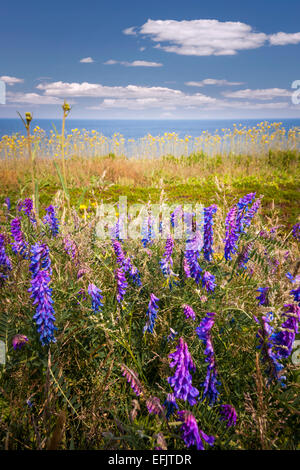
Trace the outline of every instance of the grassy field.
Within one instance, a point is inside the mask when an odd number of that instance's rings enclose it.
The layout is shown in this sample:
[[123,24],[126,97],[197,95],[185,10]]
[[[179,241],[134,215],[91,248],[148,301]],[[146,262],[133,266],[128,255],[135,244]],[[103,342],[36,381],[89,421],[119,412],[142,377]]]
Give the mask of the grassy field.
[[[19,151],[0,160],[0,337],[6,348],[6,363],[0,366],[0,449],[178,449],[300,449],[299,395],[300,377],[294,342],[298,339],[299,307],[299,238],[300,157],[296,148],[275,148],[260,152],[206,154],[202,151],[180,156],[168,155],[157,158],[128,158],[114,154],[88,157],[65,154],[64,141],[59,140],[62,153],[51,158],[38,152],[30,136]],[[180,204],[202,202],[206,208],[200,226],[194,216],[190,230],[177,240],[173,228],[165,239],[152,225],[151,205],[158,202],[178,205],[177,216],[170,214],[175,226],[185,220]],[[127,196],[128,204],[138,202],[146,204],[147,215],[142,224],[142,239],[122,239],[119,232],[122,221],[117,205],[120,196]],[[113,204],[117,219],[116,232],[106,239],[97,238],[98,209],[102,202]],[[0,148],[4,154],[8,140]]]

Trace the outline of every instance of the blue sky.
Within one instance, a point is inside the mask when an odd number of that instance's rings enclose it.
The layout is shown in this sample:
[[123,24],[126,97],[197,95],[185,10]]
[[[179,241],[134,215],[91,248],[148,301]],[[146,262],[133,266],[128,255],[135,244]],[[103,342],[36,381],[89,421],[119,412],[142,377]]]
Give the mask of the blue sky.
[[270,118],[300,117],[300,106],[292,103],[292,83],[300,78],[300,3],[293,0],[255,0],[244,2],[232,0],[211,0],[207,2],[195,0],[132,1],[110,0],[110,2],[86,0],[80,3],[67,1],[40,2],[33,0],[27,2],[18,1],[2,3],[0,22],[0,79],[6,83],[6,104],[0,105],[0,117],[16,117],[16,111],[33,111],[35,117],[59,117],[61,113],[60,105],[64,98],[72,104],[72,118],[124,119],[164,119],[245,118],[249,117]]

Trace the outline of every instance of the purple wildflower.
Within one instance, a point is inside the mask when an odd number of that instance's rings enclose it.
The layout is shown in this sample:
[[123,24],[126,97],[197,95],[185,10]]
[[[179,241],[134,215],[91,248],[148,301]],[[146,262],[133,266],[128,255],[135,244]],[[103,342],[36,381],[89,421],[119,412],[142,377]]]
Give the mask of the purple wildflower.
[[233,206],[229,211],[226,217],[225,222],[226,233],[224,243],[225,243],[224,254],[226,261],[233,259],[231,255],[237,253],[237,243],[239,236],[239,226],[237,222],[237,217],[238,211],[236,206]]
[[206,208],[204,208],[204,240],[203,251],[204,257],[208,262],[209,260],[210,262],[213,251],[212,247],[213,245],[213,216],[216,212],[218,207],[214,204]]
[[216,285],[215,280],[215,276],[210,273],[206,271],[207,272],[204,272],[202,279],[202,286],[205,287],[206,291],[209,292],[213,292],[215,289]]
[[196,317],[196,315],[193,309],[189,305],[185,304],[183,306],[184,314],[187,319],[190,318],[195,321]]
[[241,268],[247,269],[247,268],[246,264],[248,263],[250,256],[254,244],[253,240],[252,242],[247,243],[243,248],[239,256],[238,261],[238,267]]
[[121,367],[122,375],[126,378],[128,383],[130,384],[132,389],[137,396],[139,396],[143,393],[143,389],[141,384],[136,373],[134,372],[125,365],[123,364]]
[[174,341],[176,336],[179,333],[174,330],[175,329],[170,328],[170,332],[167,338],[168,343],[170,341]]
[[168,284],[170,289],[172,288],[173,284],[176,284],[175,280],[171,278],[176,276],[172,269],[173,264],[172,255],[174,245],[174,241],[170,235],[166,241],[165,250],[163,257],[160,261],[160,266],[164,277],[168,279]]
[[119,268],[115,270],[115,278],[117,282],[117,300],[120,304],[122,302],[126,292],[128,285],[128,284],[126,280],[124,272],[122,268]]
[[24,241],[23,236],[24,236],[21,227],[21,220],[20,218],[16,218],[11,221],[11,233],[14,240],[14,242],[12,245],[12,249],[14,253],[18,253],[25,259],[29,258],[28,257],[28,246],[27,242]]
[[226,422],[226,426],[228,427],[235,426],[236,424],[237,416],[235,408],[231,405],[227,404],[225,405],[221,405],[220,413],[221,415],[221,420]]
[[9,197],[5,198],[5,199],[4,203],[6,207],[6,209],[8,212],[11,210],[11,201]]
[[88,289],[88,293],[91,297],[92,301],[92,308],[94,312],[95,313],[96,313],[103,307],[103,303],[101,302],[103,298],[103,297],[101,294],[101,290],[98,288],[93,284],[89,284]]
[[135,266],[131,264],[129,271],[129,275],[132,280],[137,286],[141,287],[142,285],[141,279],[140,278],[140,274],[138,270]]
[[197,422],[195,418],[191,412],[183,410],[184,411],[178,411],[179,420],[183,422],[181,427],[182,437],[187,447],[188,448],[193,445],[197,446],[197,450],[204,450],[203,440],[211,446],[213,446],[215,439],[213,436],[209,436],[205,434],[202,430],[199,430]]
[[174,414],[177,409],[179,409],[178,405],[177,405],[175,397],[173,393],[169,393],[167,396],[167,398],[164,403],[164,407],[166,408],[166,417],[168,420],[170,416]]
[[78,252],[78,248],[75,242],[71,239],[67,237],[65,237],[63,241],[64,243],[64,248],[66,252],[69,256],[75,263],[76,266],[78,263],[78,257],[79,253]]
[[300,321],[300,307],[294,304],[285,304],[284,307],[286,311],[281,315],[286,319],[282,324],[279,331],[272,335],[272,340],[277,357],[281,358],[285,358],[289,357],[292,351],[295,338],[295,336],[298,332],[298,324]]
[[254,216],[257,212],[261,204],[261,200],[259,199],[258,198],[248,210],[245,215],[243,219],[243,225],[247,228],[250,224]]
[[181,336],[177,348],[175,352],[170,354],[169,357],[172,361],[170,364],[171,369],[176,366],[176,370],[174,376],[168,377],[167,381],[172,387],[174,391],[174,396],[185,401],[187,400],[192,407],[197,402],[195,398],[199,395],[199,391],[194,387],[192,385],[192,377],[189,370],[195,371],[195,366],[193,362],[192,358],[188,350],[188,347]]
[[30,221],[34,224],[36,223],[36,221],[33,209],[33,203],[32,199],[28,198],[27,198],[23,200],[25,201],[20,201],[17,207],[19,212],[24,211],[24,212],[28,217]]
[[164,411],[160,402],[160,399],[157,397],[150,397],[146,402],[146,404],[149,414],[154,414],[159,415],[164,414]]
[[269,287],[261,287],[257,289],[257,292],[260,292],[260,295],[255,298],[259,301],[259,305],[267,306],[269,305],[268,296]]
[[155,235],[153,225],[154,225],[153,222],[152,218],[149,216],[147,216],[144,221],[142,227],[142,232],[141,230],[142,238],[142,243],[144,247],[145,248],[148,244],[152,244],[155,237]]
[[0,233],[0,281],[2,280],[6,280],[8,276],[8,272],[11,271],[12,267],[11,262],[9,258],[6,253],[5,246],[5,239],[4,235]]
[[159,308],[157,304],[159,300],[153,293],[150,296],[150,300],[149,302],[147,311],[148,319],[145,326],[143,330],[144,332],[148,331],[151,333],[153,333],[155,323],[157,315],[158,309]]
[[116,257],[117,264],[122,268],[125,263],[125,255],[123,251],[122,247],[119,241],[117,240],[112,240],[112,243],[113,247]]
[[203,319],[200,324],[196,329],[196,332],[199,338],[203,343],[205,347],[204,353],[206,356],[205,362],[208,363],[206,376],[205,380],[203,384],[201,384],[204,388],[203,395],[203,399],[208,397],[210,405],[213,405],[217,399],[219,392],[215,387],[221,383],[217,379],[217,374],[215,360],[215,356],[212,341],[211,334],[211,330],[215,322],[214,318],[216,314],[210,311]]
[[299,241],[300,241],[300,222],[298,223],[297,223],[293,226],[292,230],[292,234],[295,239]]
[[30,298],[33,298],[33,305],[36,305],[36,312],[33,318],[36,322],[37,326],[37,330],[40,334],[40,338],[42,345],[46,345],[52,342],[56,342],[54,335],[54,331],[56,328],[54,325],[55,320],[52,296],[52,290],[49,286],[51,279],[52,270],[51,269],[51,262],[49,256],[49,249],[47,245],[36,243],[31,248],[30,266],[29,268],[32,274],[31,286],[28,290],[31,294]]
[[43,219],[43,223],[47,225],[50,229],[51,235],[54,237],[56,237],[59,231],[59,222],[57,218],[55,213],[55,209],[53,205],[49,205],[45,210],[46,210],[46,214]]
[[12,340],[12,343],[14,350],[19,349],[20,349],[28,342],[28,338],[24,335],[18,334],[14,336]]
[[273,350],[273,346],[272,337],[274,330],[270,323],[273,318],[272,312],[268,312],[265,316],[262,316],[262,327],[258,332],[257,336],[259,339],[259,343],[258,347],[262,352],[262,361],[268,364],[267,368],[266,373],[277,380],[283,386],[285,386],[284,380],[285,382],[286,377],[281,375],[281,372],[284,366],[279,362],[277,354]]

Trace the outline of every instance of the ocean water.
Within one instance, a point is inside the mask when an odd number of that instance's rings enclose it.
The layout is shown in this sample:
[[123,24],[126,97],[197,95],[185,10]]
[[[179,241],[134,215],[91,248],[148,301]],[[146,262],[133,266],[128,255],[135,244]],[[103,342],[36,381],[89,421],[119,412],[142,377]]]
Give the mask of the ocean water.
[[[123,135],[125,139],[138,139],[145,136],[149,133],[153,136],[161,135],[166,132],[175,132],[181,137],[188,135],[195,137],[199,136],[204,130],[214,134],[217,129],[220,132],[222,128],[232,129],[234,124],[249,127],[253,127],[263,120],[259,119],[213,120],[100,120],[66,119],[66,131],[69,132],[75,128],[80,130],[84,129],[89,131],[95,130],[107,137],[111,137],[115,133],[119,133]],[[11,135],[16,133],[25,134],[24,125],[20,119],[0,119],[0,138],[4,135]],[[61,120],[55,119],[34,119],[32,123],[32,128],[38,126],[48,132],[55,127],[60,133],[61,125]],[[282,124],[287,130],[294,127],[300,127],[300,119],[266,119],[269,123],[276,122],[282,122]]]

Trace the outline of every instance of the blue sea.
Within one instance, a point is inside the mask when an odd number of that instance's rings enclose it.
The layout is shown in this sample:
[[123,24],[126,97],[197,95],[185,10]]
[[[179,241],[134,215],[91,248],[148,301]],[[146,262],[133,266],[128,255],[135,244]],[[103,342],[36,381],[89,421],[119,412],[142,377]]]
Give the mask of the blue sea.
[[[234,123],[241,126],[252,127],[262,121],[262,119],[246,119],[224,120],[95,120],[73,119],[67,119],[66,124],[66,129],[69,133],[73,128],[89,130],[95,130],[107,137],[111,137],[115,133],[120,133],[127,139],[137,139],[143,137],[149,133],[154,136],[161,135],[166,132],[175,132],[181,137],[188,135],[195,137],[199,136],[204,130],[212,133],[223,128],[232,129]],[[25,134],[24,125],[20,119],[2,119],[0,121],[0,138],[4,135],[11,135],[16,133]],[[32,123],[32,128],[38,126],[48,132],[55,127],[59,132],[61,128],[61,120],[57,119],[34,119]],[[294,127],[300,127],[300,119],[264,119],[270,122],[282,122],[282,124],[287,130]]]

